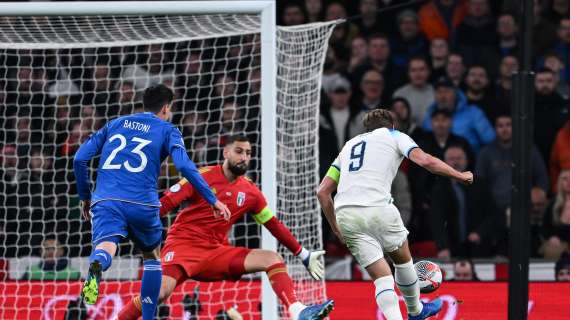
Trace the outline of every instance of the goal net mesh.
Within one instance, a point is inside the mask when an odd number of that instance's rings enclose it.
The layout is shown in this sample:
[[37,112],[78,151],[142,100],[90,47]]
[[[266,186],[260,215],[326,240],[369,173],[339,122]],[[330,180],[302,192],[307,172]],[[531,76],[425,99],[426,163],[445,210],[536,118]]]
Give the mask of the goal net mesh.
[[[72,159],[81,142],[112,118],[142,111],[141,94],[146,87],[160,82],[174,89],[173,122],[182,131],[191,158],[200,166],[220,163],[224,140],[231,134],[245,134],[252,140],[253,155],[249,176],[259,184],[261,178],[261,111],[260,97],[261,79],[261,56],[260,15],[225,14],[219,15],[151,16],[132,16],[0,17],[0,173],[2,177],[0,189],[0,278],[9,281],[0,282],[0,319],[31,318],[61,319],[78,315],[93,319],[109,319],[116,315],[121,306],[140,290],[141,262],[136,248],[129,242],[123,242],[110,270],[105,273],[100,300],[96,306],[86,308],[76,303],[82,280],[86,276],[91,245],[90,223],[81,219],[72,167]],[[313,250],[322,248],[321,219],[314,193],[318,180],[317,129],[322,65],[334,22],[277,29],[277,167],[278,192],[276,208],[279,217],[305,247]],[[235,282],[186,283],[160,311],[161,317],[184,318],[212,319],[223,310],[236,306],[245,319],[259,318],[261,297],[258,273]],[[301,263],[280,245],[278,251],[284,256],[301,301],[308,304],[321,301],[325,296],[324,282],[312,281]],[[260,226],[247,216],[232,229],[231,238],[233,244],[253,248],[261,247]],[[168,160],[163,166],[158,188],[162,191],[181,178]],[[172,215],[164,220],[165,232],[174,219]],[[96,164],[94,160],[91,172],[94,180]]]

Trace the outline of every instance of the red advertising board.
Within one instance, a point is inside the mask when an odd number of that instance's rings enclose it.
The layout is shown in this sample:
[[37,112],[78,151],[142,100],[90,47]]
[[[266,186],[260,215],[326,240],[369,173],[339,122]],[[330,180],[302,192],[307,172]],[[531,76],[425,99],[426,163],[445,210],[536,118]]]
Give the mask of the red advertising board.
[[[507,304],[508,284],[504,282],[456,282],[448,282],[443,284],[441,288],[433,294],[421,296],[427,300],[439,297],[444,301],[444,307],[439,316],[429,319],[448,320],[468,320],[472,319],[499,320],[507,320]],[[384,319],[379,311],[373,298],[374,288],[371,283],[363,282],[333,282],[327,284],[327,294],[337,302],[333,318],[346,320],[353,319]],[[531,283],[529,298],[529,320],[557,320],[570,319],[568,308],[570,304],[570,283]],[[401,310],[405,311],[405,306],[401,300]]]
[[[23,282],[0,282],[0,319],[63,319],[68,302],[76,299],[82,283],[50,282]],[[456,283],[450,282],[445,284],[437,292],[424,298],[431,299],[437,296],[444,300],[444,309],[436,319],[444,320],[495,319],[499,320],[507,319],[507,283]],[[212,283],[200,285],[201,294],[200,298],[204,307],[200,315],[205,319],[211,319],[220,309],[230,307],[235,301],[239,301],[238,307],[245,319],[259,319],[259,282],[254,282],[246,291],[243,287],[246,283]],[[330,319],[384,319],[378,310],[373,298],[374,292],[373,284],[367,282],[327,282],[327,295],[336,300],[336,307]],[[532,283],[530,289],[529,320],[542,319],[555,320],[570,319],[567,308],[570,304],[570,283]],[[91,319],[101,320],[112,318],[129,298],[139,290],[140,282],[105,282],[102,287],[103,294],[98,304],[87,309]],[[188,281],[170,300],[172,319],[183,319],[183,312],[180,302],[184,291],[191,294],[196,284]],[[405,310],[403,302],[400,309]]]

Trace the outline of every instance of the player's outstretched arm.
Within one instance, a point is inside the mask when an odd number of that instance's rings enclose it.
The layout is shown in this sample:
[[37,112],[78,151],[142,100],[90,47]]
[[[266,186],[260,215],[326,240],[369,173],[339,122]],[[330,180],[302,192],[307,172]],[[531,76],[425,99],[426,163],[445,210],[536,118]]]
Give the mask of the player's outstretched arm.
[[270,231],[273,236],[283,245],[289,249],[295,256],[299,257],[311,276],[316,280],[321,280],[324,276],[324,267],[320,259],[320,257],[326,253],[322,250],[314,251],[310,251],[302,247],[298,241],[288,228],[278,219],[268,207],[266,207],[252,217],[260,224],[261,224]]
[[189,158],[184,148],[173,148],[171,154],[174,164],[177,169],[192,185],[195,189],[208,203],[214,207],[214,211],[217,216],[222,215],[226,220],[230,219],[231,214],[227,206],[218,200],[211,190],[209,186],[200,174],[196,166]]
[[76,180],[76,186],[78,195],[81,202],[82,213],[85,220],[90,220],[91,183],[89,177],[89,163],[93,157],[99,154],[106,140],[107,125],[101,129],[89,137],[90,138],[80,146],[74,157],[73,163],[74,173]]
[[323,179],[317,190],[317,196],[325,217],[331,227],[333,232],[342,243],[344,243],[344,239],[337,223],[334,211],[334,204],[332,196],[332,193],[336,191],[339,177],[340,173],[337,167],[331,166],[328,171],[326,176]]
[[473,174],[469,171],[464,172],[460,172],[454,169],[444,162],[437,158],[425,152],[421,149],[416,147],[410,151],[408,158],[415,163],[420,166],[433,173],[451,178],[456,180],[462,183],[467,185],[473,183]]

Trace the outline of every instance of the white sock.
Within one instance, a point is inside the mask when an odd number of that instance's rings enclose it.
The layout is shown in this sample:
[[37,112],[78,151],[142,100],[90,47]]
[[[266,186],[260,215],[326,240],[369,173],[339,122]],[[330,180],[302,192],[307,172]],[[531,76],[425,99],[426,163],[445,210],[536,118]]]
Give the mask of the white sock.
[[306,308],[306,306],[300,302],[296,302],[292,304],[291,304],[288,309],[291,319],[295,320],[299,318],[298,317],[301,311]]
[[398,287],[404,298],[408,313],[408,314],[412,315],[416,315],[422,312],[423,306],[420,301],[420,292],[417,274],[414,267],[412,260],[408,262],[400,265],[396,264],[394,265],[395,269],[395,280]]
[[402,315],[400,311],[399,305],[399,301],[394,289],[394,280],[392,276],[386,276],[377,279],[374,281],[375,287],[375,293],[376,301],[379,307],[387,320],[403,320]]

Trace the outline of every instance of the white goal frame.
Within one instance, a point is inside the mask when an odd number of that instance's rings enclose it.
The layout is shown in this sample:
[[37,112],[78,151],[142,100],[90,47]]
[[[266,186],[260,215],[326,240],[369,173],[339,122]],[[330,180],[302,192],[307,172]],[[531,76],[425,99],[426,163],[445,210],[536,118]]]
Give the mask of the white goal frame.
[[[79,2],[0,2],[0,16],[64,16],[139,15],[178,15],[201,14],[261,14],[261,107],[261,146],[263,150],[261,157],[261,187],[270,207],[276,208],[277,179],[276,170],[277,161],[276,104],[276,5],[274,0],[260,0],[256,1],[135,1],[131,2],[109,1]],[[278,319],[278,301],[265,274],[262,278],[262,318],[269,320]],[[266,229],[262,227],[262,248],[273,251],[277,251],[277,241]]]

